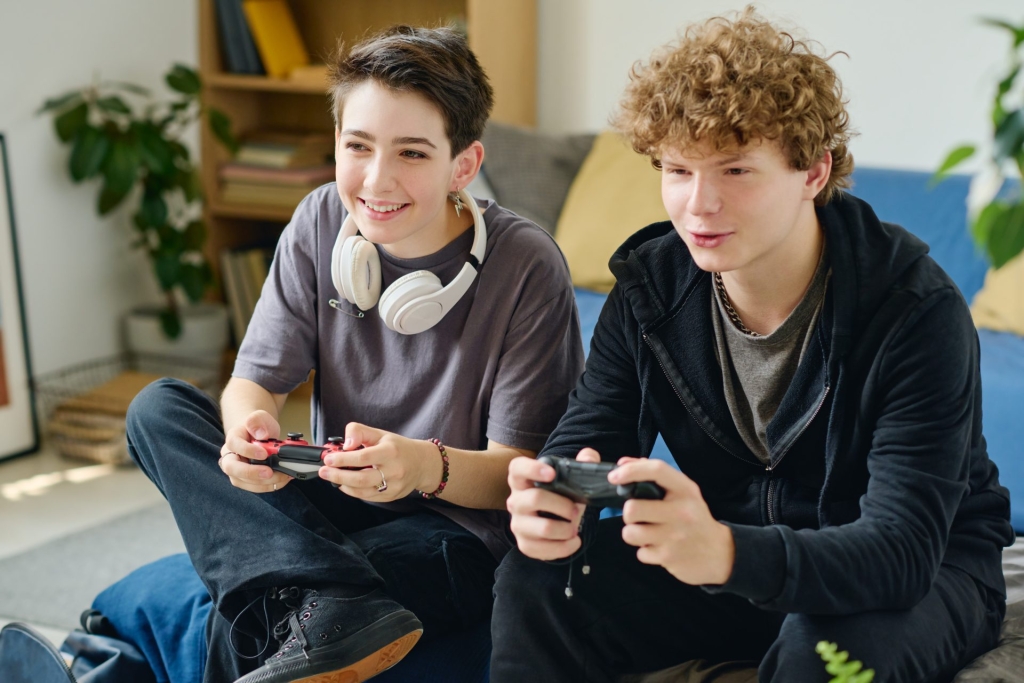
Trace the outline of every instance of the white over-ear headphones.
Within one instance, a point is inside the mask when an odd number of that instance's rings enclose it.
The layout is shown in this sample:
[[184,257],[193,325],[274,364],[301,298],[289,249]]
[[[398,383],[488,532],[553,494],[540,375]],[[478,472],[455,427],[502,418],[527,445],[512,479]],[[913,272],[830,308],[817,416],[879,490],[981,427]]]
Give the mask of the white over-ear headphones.
[[351,214],[346,215],[332,252],[331,273],[334,286],[343,298],[365,312],[377,304],[379,313],[388,328],[402,334],[417,334],[433,327],[448,313],[469,289],[477,274],[477,269],[484,258],[487,238],[484,220],[475,200],[464,190],[459,190],[463,205],[469,208],[474,218],[474,238],[470,252],[470,259],[455,278],[445,287],[434,273],[424,270],[416,271],[403,276],[393,283],[381,294],[381,269],[376,246],[357,234],[358,229]]

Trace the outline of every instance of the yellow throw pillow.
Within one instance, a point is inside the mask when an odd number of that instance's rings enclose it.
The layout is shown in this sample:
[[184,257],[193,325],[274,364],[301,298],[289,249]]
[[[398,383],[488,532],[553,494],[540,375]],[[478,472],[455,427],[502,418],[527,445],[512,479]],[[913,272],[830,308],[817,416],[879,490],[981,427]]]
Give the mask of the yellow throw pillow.
[[634,152],[618,134],[608,131],[598,135],[569,190],[557,224],[555,238],[567,258],[574,286],[605,292],[613,288],[614,278],[606,265],[614,252],[631,234],[652,223],[669,219],[661,199],[660,173],[653,168],[647,158]]
[[976,295],[971,308],[976,327],[1000,331],[1013,332],[1019,335],[1024,335],[1024,253],[1016,257],[997,270],[990,269],[986,275],[984,286]]

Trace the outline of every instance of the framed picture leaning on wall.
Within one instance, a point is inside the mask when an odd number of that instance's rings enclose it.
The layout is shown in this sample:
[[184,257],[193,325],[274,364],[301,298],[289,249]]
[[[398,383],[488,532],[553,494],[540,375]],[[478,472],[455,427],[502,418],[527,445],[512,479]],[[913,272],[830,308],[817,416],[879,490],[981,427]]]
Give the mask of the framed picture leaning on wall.
[[39,448],[39,434],[32,385],[27,333],[20,282],[20,275],[9,169],[4,135],[0,133],[0,459],[33,452]]

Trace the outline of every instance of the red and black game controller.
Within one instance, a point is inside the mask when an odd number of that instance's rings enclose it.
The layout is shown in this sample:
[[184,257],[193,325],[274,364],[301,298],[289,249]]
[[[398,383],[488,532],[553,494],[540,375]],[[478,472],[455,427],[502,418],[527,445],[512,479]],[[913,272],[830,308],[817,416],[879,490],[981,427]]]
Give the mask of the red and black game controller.
[[[251,461],[255,464],[265,464],[274,470],[303,481],[316,478],[325,456],[333,452],[342,452],[344,437],[330,437],[324,446],[312,446],[303,439],[303,433],[289,432],[286,440],[274,439],[252,441],[267,452],[268,456],[265,461]],[[348,469],[361,469],[359,468],[344,468]]]

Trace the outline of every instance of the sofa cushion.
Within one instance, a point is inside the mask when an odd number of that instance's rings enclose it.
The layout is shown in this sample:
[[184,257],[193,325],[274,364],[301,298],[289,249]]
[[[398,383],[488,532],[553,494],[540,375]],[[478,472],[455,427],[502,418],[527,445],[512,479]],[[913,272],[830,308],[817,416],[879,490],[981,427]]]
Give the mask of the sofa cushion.
[[1024,255],[1019,255],[997,270],[990,270],[986,275],[983,289],[979,291],[972,304],[972,314],[977,327],[997,331],[1010,332],[1024,336]]
[[661,199],[660,173],[651,166],[647,158],[634,152],[618,134],[603,131],[597,138],[570,189],[560,216],[555,236],[566,257],[574,285],[607,293],[615,282],[607,264],[612,254],[632,234],[646,225],[669,219]]
[[484,173],[499,204],[536,223],[550,233],[554,232],[560,211],[573,180],[590,149],[595,136],[591,134],[552,135],[498,123],[490,122],[480,139],[485,147]]

